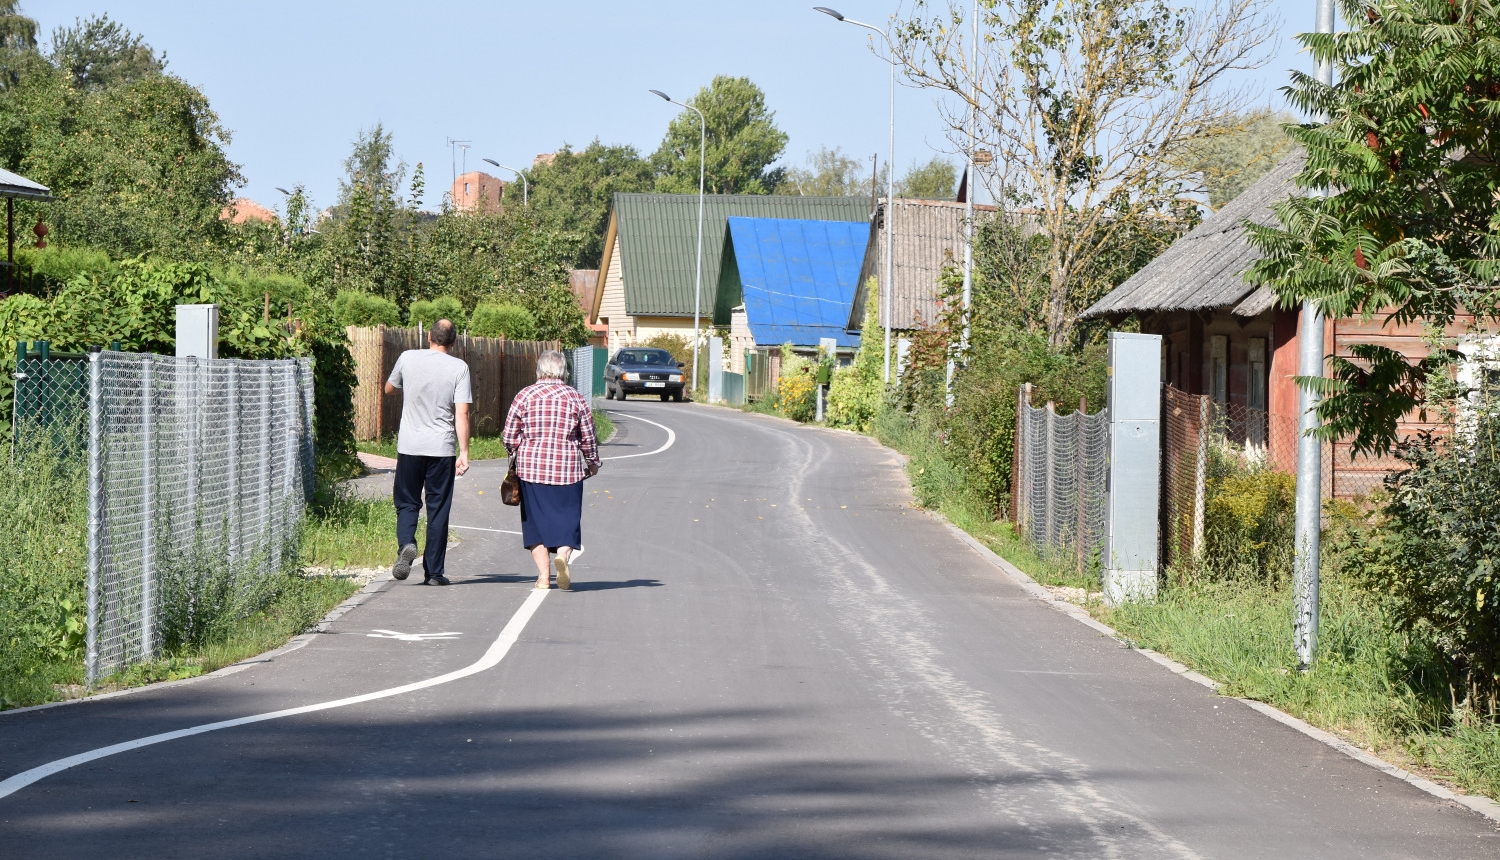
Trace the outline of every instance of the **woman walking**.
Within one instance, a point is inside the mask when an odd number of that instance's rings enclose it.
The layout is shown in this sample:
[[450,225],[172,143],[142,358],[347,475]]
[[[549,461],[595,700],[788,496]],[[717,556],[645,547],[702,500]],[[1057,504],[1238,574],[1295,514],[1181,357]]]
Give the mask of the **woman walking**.
[[516,461],[516,472],[520,482],[523,545],[530,550],[540,575],[536,588],[550,588],[549,553],[556,552],[557,585],[563,591],[571,588],[568,558],[581,544],[581,515],[584,479],[597,473],[600,466],[597,437],[590,405],[579,392],[565,382],[567,366],[562,352],[546,350],[536,361],[537,382],[518,393],[509,410],[503,433],[503,444]]

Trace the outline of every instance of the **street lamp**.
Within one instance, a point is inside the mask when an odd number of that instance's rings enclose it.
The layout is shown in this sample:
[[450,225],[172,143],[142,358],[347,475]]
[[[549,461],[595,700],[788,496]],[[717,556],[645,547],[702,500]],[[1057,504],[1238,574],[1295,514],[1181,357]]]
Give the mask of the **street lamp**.
[[699,333],[701,304],[701,289],[704,211],[704,185],[706,154],[706,118],[700,110],[693,106],[672,100],[668,95],[658,90],[648,90],[653,94],[668,102],[693,111],[700,118],[700,168],[697,261],[695,281],[695,297],[692,378],[696,398],[696,386],[698,378]]
[[881,298],[883,303],[884,333],[883,357],[884,361],[883,379],[888,384],[891,378],[891,316],[893,284],[893,231],[894,209],[893,174],[894,166],[896,66],[894,47],[889,34],[878,27],[849,18],[830,8],[821,6],[814,9],[832,17],[838,21],[869,29],[885,38],[890,58],[890,133],[887,178],[887,198],[885,218],[886,234],[885,276],[881,285]]
[[500,164],[495,160],[488,158],[484,158],[481,160],[498,168],[512,172],[523,182],[523,205],[529,205],[529,185],[524,174],[520,171]]

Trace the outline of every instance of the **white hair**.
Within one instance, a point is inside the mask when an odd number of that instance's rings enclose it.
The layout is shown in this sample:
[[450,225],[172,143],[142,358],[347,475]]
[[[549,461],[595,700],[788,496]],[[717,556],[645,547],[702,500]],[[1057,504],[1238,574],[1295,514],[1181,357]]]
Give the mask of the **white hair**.
[[537,379],[556,379],[565,380],[569,374],[566,361],[561,351],[549,350],[544,352],[538,357],[536,365],[536,373]]

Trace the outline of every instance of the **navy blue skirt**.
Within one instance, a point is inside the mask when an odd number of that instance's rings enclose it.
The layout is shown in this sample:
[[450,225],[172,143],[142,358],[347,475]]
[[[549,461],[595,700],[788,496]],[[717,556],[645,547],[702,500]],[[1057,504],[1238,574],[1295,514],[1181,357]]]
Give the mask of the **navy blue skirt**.
[[562,485],[533,483],[522,480],[520,484],[521,494],[521,516],[524,548],[530,549],[538,545],[545,545],[550,551],[566,545],[577,550],[581,545],[581,520],[583,492],[583,481]]

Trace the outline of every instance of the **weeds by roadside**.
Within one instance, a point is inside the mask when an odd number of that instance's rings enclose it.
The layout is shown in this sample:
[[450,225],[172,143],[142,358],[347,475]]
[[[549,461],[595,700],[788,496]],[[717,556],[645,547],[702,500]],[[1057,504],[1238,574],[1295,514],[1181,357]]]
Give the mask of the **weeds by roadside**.
[[[1136,645],[1156,650],[1223,684],[1225,694],[1266,702],[1408,768],[1417,768],[1470,792],[1500,796],[1500,731],[1486,718],[1466,712],[1442,662],[1427,642],[1391,623],[1389,596],[1374,592],[1337,569],[1338,559],[1328,558],[1321,603],[1319,661],[1311,672],[1299,673],[1291,639],[1292,602],[1284,576],[1229,577],[1224,569],[1170,576],[1158,600],[1112,608],[1089,598],[1075,601]],[[907,472],[919,505],[937,511],[1043,585],[1083,589],[1085,596],[1100,590],[1097,568],[1080,574],[1076,562],[1044,559],[982,503],[985,496],[966,487],[963,474],[948,459],[940,433],[889,406],[875,417],[873,436],[908,457]]]

